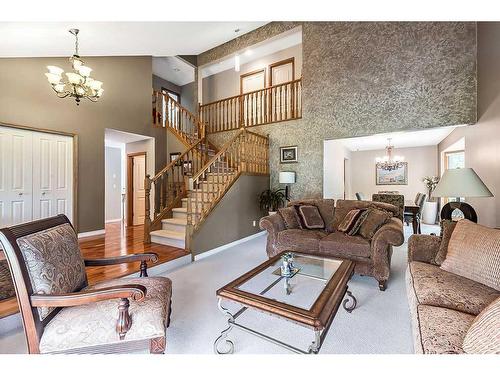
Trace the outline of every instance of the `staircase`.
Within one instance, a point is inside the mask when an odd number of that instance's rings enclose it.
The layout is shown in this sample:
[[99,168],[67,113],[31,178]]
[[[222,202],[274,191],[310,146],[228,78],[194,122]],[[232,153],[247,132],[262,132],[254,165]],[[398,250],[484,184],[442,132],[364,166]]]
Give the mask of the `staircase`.
[[187,148],[181,155],[167,165],[153,177],[147,175],[145,181],[146,202],[145,243],[152,242],[176,247],[189,249],[189,240],[236,180],[243,173],[268,174],[268,138],[241,128],[219,151],[207,140],[204,124],[195,116],[169,96],[158,92],[154,92],[153,125],[162,127],[174,134]]

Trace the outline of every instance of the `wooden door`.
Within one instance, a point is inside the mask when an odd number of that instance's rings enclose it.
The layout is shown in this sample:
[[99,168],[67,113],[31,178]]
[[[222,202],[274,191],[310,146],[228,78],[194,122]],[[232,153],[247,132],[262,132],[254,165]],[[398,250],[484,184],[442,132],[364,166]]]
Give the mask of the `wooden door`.
[[139,225],[144,224],[145,216],[145,191],[144,187],[146,164],[146,156],[144,154],[133,156],[132,163],[132,180],[133,192],[132,196],[133,202],[133,220],[132,218],[133,225]]
[[32,220],[32,145],[32,132],[8,127],[0,127],[0,227],[15,225]]
[[[263,117],[262,115],[263,105],[263,96],[256,93],[242,96],[242,100],[240,108],[240,116],[241,122],[246,126],[257,125]],[[266,78],[265,69],[255,71],[240,76],[240,93],[242,94],[251,93],[255,91],[264,89],[266,85]]]
[[294,58],[292,58],[275,63],[270,66],[270,86],[278,86],[271,89],[271,103],[270,108],[272,121],[286,120],[292,117],[292,106],[294,95],[297,95],[293,91],[291,85],[284,85],[280,85],[289,82],[294,80]]
[[59,214],[64,214],[68,217],[70,221],[73,221],[73,137],[44,133],[33,132],[33,219],[40,219],[50,217]]

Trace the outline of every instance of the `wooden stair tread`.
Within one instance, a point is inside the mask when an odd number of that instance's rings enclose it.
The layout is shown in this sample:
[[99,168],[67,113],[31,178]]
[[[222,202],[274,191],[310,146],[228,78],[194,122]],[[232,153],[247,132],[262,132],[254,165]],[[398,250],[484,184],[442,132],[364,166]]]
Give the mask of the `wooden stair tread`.
[[187,213],[187,208],[183,207],[176,207],[178,208],[173,208],[172,211],[175,212]]
[[159,229],[161,230],[156,230],[149,233],[153,236],[156,236],[170,238],[174,239],[183,240],[185,239],[185,234],[181,232],[171,231],[172,230]]
[[167,223],[177,225],[187,225],[187,218],[170,218],[168,219],[164,219],[160,221],[163,223]]

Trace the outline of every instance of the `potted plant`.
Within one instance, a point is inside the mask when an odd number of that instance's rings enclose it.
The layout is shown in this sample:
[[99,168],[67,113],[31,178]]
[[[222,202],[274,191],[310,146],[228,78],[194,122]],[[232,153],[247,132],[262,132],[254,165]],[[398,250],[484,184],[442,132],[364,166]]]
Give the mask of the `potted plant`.
[[268,189],[261,193],[259,197],[259,201],[260,209],[264,212],[268,212],[270,215],[275,213],[280,207],[284,205],[285,197],[284,192],[283,194],[284,189],[278,189],[274,190]]
[[432,193],[436,187],[440,179],[438,176],[427,176],[423,178],[424,185],[427,187],[428,198],[424,205],[422,216],[422,221],[426,224],[435,224],[437,215],[438,207],[438,202],[432,197]]

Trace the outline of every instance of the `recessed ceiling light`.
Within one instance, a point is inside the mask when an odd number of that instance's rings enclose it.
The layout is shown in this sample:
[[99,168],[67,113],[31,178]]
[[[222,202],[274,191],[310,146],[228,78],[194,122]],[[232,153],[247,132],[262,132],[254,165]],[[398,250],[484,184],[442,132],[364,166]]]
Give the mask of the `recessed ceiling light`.
[[173,69],[175,72],[179,72],[181,70],[179,68],[175,68]]

